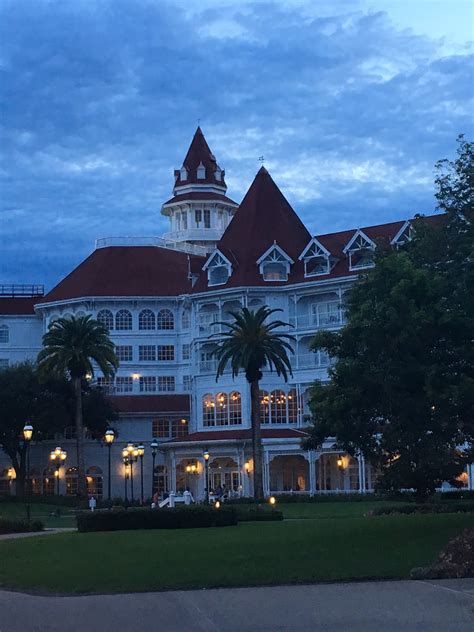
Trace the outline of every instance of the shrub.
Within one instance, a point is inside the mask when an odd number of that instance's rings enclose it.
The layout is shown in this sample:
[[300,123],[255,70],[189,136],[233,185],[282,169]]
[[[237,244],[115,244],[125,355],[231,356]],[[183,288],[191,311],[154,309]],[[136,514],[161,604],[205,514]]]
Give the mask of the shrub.
[[160,509],[136,509],[107,511],[103,510],[92,512],[82,512],[76,515],[78,530],[82,532],[146,529],[165,529],[188,528],[217,527],[237,525],[237,513],[231,508],[224,508],[217,509],[213,507],[201,506],[192,507],[180,507]]
[[465,513],[474,512],[474,502],[452,502],[448,503],[437,503],[415,504],[409,504],[400,506],[376,508],[369,512],[368,515],[374,516],[404,514],[406,515],[411,514],[444,513]]
[[437,562],[431,566],[427,567],[419,567],[412,569],[410,575],[412,579],[434,579],[451,578],[474,577],[474,529],[470,528],[464,530],[460,535],[450,540],[445,548],[439,554]]
[[32,521],[18,520],[4,519],[0,518],[0,534],[21,533],[42,531],[44,527],[43,523],[39,521]]

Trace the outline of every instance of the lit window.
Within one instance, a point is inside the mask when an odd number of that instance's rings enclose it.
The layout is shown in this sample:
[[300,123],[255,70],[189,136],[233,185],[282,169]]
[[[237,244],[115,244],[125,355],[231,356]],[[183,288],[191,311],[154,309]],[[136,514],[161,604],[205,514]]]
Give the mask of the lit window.
[[270,423],[270,394],[266,391],[260,389],[260,407],[261,423],[266,424]]
[[156,376],[143,376],[139,378],[139,388],[140,392],[156,392]]
[[115,326],[116,330],[120,331],[127,330],[132,330],[132,314],[127,310],[119,310],[116,315],[115,320]]
[[241,394],[235,391],[230,393],[229,398],[229,425],[236,425],[242,423],[241,400]]
[[209,209],[205,209],[203,214],[204,216],[204,227],[206,228],[210,228],[211,226],[211,213]]
[[150,309],[144,309],[139,314],[139,330],[155,330],[155,314]]
[[97,317],[97,321],[100,323],[110,331],[114,329],[114,321],[112,312],[109,310],[102,310],[98,312]]
[[163,309],[158,313],[157,322],[157,329],[162,330],[174,330],[174,316],[172,312],[168,309]]
[[175,392],[175,376],[158,376],[158,392]]
[[175,357],[175,350],[174,345],[158,345],[157,350],[157,357],[158,361],[174,361]]
[[116,345],[115,348],[115,353],[119,362],[131,362],[133,359],[133,347],[130,345]]
[[191,344],[187,343],[184,343],[182,346],[182,359],[185,360],[189,360],[191,356]]
[[227,394],[222,392],[216,394],[215,401],[215,407],[216,425],[220,426],[224,425],[228,425],[228,407]]
[[153,345],[139,345],[139,361],[143,361],[145,362],[152,361],[156,361],[156,347]]
[[127,376],[125,377],[117,377],[116,380],[116,389],[115,389],[117,393],[129,393],[133,391],[133,378]]
[[298,403],[296,389],[292,389],[287,393],[279,389],[270,393],[263,390],[260,391],[260,404],[261,420],[262,424],[296,424],[298,416]]
[[205,426],[215,426],[215,402],[213,394],[205,394],[202,399],[203,424]]

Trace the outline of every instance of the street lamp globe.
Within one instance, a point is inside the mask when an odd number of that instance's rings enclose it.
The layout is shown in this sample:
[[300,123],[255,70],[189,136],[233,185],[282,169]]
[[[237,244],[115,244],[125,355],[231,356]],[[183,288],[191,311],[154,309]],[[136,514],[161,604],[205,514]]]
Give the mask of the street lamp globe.
[[111,445],[113,442],[115,438],[115,434],[114,430],[109,428],[109,429],[106,430],[104,437],[106,444]]
[[151,443],[150,442],[150,447],[152,451],[153,452],[151,453],[156,455],[158,448],[159,445],[156,439],[153,439]]
[[24,426],[23,431],[23,436],[25,441],[30,441],[32,437],[33,431],[33,426],[30,424],[28,423]]
[[139,457],[143,457],[145,452],[145,447],[141,444],[137,446],[136,450]]
[[206,462],[208,462],[210,457],[210,454],[208,450],[206,449],[203,453],[203,457]]

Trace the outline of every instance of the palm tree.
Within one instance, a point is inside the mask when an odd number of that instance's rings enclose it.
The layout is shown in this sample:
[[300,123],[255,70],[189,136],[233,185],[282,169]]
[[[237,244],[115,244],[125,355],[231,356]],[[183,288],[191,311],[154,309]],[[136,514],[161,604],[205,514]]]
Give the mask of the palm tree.
[[78,493],[81,497],[86,494],[86,486],[84,456],[84,435],[82,405],[82,381],[88,376],[94,377],[94,369],[93,362],[97,364],[105,377],[112,377],[119,365],[107,328],[87,315],[79,317],[59,318],[51,323],[47,332],[43,337],[43,347],[38,356],[38,365],[40,372],[46,375],[66,376],[71,380],[74,392],[78,479]]
[[222,375],[228,363],[231,365],[233,378],[237,376],[240,370],[245,371],[245,376],[250,385],[252,437],[254,472],[254,496],[256,500],[260,500],[264,497],[262,469],[262,453],[260,409],[260,388],[259,383],[262,377],[262,369],[267,365],[272,371],[274,367],[278,376],[282,376],[287,382],[288,374],[292,376],[292,367],[286,351],[294,352],[288,340],[296,340],[292,335],[281,333],[274,333],[277,328],[289,325],[279,320],[271,322],[266,322],[270,315],[283,310],[260,307],[256,312],[245,307],[238,312],[230,312],[235,322],[228,322],[216,323],[225,326],[228,330],[221,334],[212,334],[225,337],[218,345],[214,352],[218,360],[216,382]]

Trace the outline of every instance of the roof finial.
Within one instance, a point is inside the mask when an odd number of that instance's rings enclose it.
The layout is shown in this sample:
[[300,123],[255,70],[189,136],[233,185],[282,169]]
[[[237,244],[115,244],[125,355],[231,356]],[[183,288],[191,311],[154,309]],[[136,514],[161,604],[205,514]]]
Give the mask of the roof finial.
[[263,155],[262,155],[257,159],[261,162],[262,165],[262,167],[265,159]]

